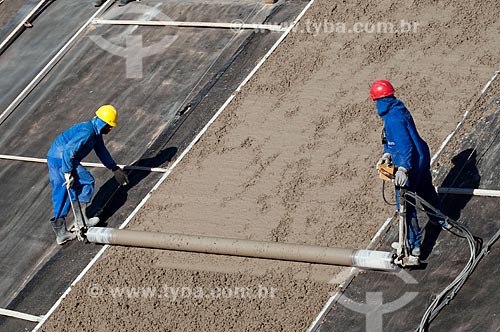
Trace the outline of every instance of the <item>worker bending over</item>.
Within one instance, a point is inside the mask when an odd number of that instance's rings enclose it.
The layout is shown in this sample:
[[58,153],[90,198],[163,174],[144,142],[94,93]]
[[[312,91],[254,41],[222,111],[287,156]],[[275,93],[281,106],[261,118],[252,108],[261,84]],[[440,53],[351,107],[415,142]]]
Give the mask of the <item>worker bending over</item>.
[[[395,90],[388,80],[378,80],[373,83],[370,92],[370,98],[375,101],[378,113],[384,122],[383,137],[384,152],[377,164],[377,170],[380,164],[394,164],[397,168],[394,181],[396,186],[396,201],[399,210],[399,188],[404,188],[415,193],[435,207],[440,210],[440,201],[433,185],[430,169],[430,153],[428,145],[420,136],[416,128],[413,118],[403,103],[394,96]],[[416,257],[420,257],[420,248],[422,240],[422,233],[418,223],[414,199],[407,195],[406,218],[408,233],[408,243],[411,255]],[[429,219],[435,224],[449,229],[448,223],[428,212]]]
[[[77,229],[94,226],[100,221],[98,217],[88,218],[86,214],[86,207],[90,203],[94,193],[94,178],[80,163],[93,149],[99,159],[106,167],[114,172],[115,178],[120,185],[125,185],[129,182],[126,173],[118,167],[105,146],[102,135],[108,134],[117,124],[117,111],[112,105],[105,105],[98,109],[94,118],[90,121],[76,124],[59,135],[53,143],[47,155],[50,182],[52,186],[52,199],[54,211],[54,216],[50,221],[56,235],[56,240],[59,245],[71,240],[75,239],[76,235],[67,230],[65,219],[71,207],[70,198],[75,209]],[[67,197],[69,192],[71,197]]]

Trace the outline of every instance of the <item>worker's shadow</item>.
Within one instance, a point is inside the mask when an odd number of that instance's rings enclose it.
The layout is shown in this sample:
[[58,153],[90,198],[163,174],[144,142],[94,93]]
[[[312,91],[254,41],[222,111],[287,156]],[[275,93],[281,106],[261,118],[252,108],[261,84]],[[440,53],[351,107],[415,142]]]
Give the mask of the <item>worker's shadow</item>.
[[[476,151],[470,148],[461,152],[451,159],[454,165],[442,183],[440,187],[457,188],[464,188],[477,189],[480,183],[480,175],[476,165]],[[470,195],[445,194],[441,196],[441,211],[453,220],[457,220],[461,217],[461,212],[471,199]],[[425,227],[425,237],[422,243],[421,250],[421,259],[426,260],[432,251],[441,232],[442,228],[428,221]]]
[[[118,186],[118,184],[114,177],[110,178],[104,185],[100,187],[87,211],[88,216],[97,216],[100,218],[100,222],[98,226],[105,226],[109,218],[115,214],[126,202],[128,197],[128,191],[137,186],[140,182],[152,173],[148,171],[132,170],[127,172],[129,180],[128,186]],[[170,162],[177,152],[177,148],[171,147],[160,152],[154,157],[141,159],[132,165],[130,166],[140,166],[153,168],[161,166],[168,162]]]

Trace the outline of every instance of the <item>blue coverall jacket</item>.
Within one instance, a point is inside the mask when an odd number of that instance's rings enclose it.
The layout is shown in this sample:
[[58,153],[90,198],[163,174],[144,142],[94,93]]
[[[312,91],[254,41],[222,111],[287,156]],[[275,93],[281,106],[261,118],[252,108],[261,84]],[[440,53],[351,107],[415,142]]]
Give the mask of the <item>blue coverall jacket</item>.
[[390,153],[394,164],[400,167],[404,167],[409,173],[417,173],[422,170],[430,170],[430,153],[428,145],[420,136],[417,130],[413,119],[410,113],[402,102],[393,96],[376,100],[378,115],[384,120],[384,130],[386,141],[384,144],[384,152]]
[[[408,181],[405,189],[412,191],[438,209],[440,208],[440,202],[436,192],[432,183],[432,176],[430,170],[430,153],[428,145],[419,135],[412,117],[410,113],[402,102],[393,96],[390,96],[376,100],[378,115],[384,120],[384,153],[391,153],[392,162],[397,166],[405,168],[408,172]],[[411,249],[420,248],[421,238],[421,230],[418,225],[417,215],[415,207],[415,201],[409,197],[406,197],[407,201],[406,208],[406,217],[408,228],[408,241]],[[442,223],[435,216],[428,214],[429,218],[436,223]],[[399,190],[396,190],[396,199],[399,209]]]
[[118,167],[106,148],[102,136],[101,131],[107,124],[96,116],[91,121],[80,123],[73,126],[65,131],[56,138],[47,154],[50,181],[52,186],[52,198],[55,218],[65,217],[68,213],[70,208],[70,203],[64,183],[64,173],[71,172],[74,178],[74,182],[70,191],[71,195],[71,200],[86,203],[90,202],[94,193],[94,177],[80,163],[93,149],[101,161],[107,168],[112,170]]

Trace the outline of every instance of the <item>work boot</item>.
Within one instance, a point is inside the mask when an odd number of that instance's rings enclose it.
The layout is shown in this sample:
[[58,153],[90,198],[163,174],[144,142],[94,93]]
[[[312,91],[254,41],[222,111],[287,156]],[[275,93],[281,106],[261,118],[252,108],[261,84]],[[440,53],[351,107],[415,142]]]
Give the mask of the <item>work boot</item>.
[[454,227],[452,225],[445,220],[440,220],[439,223],[442,228],[446,230],[450,230]]
[[95,7],[99,7],[107,1],[105,0],[95,0],[93,3]]
[[100,218],[95,216],[90,218],[87,217],[86,213],[86,209],[88,205],[88,203],[84,203],[83,206],[83,214],[85,223],[87,227],[93,227],[100,223]]
[[61,245],[68,241],[74,240],[76,237],[76,235],[70,232],[66,229],[66,223],[65,218],[52,218],[50,221],[56,236],[56,240],[57,244]]
[[450,230],[454,227],[447,221],[448,220],[442,219],[438,221],[431,221],[432,224],[438,227],[441,227],[446,230]]
[[421,262],[418,256],[410,255],[405,258],[405,267],[408,266],[416,266],[420,265]]
[[88,203],[84,203],[77,201],[74,202],[76,217],[76,222],[78,229],[81,229],[85,227],[92,227],[96,225],[100,222],[100,218],[96,217],[88,218],[86,214],[86,209],[88,205]]

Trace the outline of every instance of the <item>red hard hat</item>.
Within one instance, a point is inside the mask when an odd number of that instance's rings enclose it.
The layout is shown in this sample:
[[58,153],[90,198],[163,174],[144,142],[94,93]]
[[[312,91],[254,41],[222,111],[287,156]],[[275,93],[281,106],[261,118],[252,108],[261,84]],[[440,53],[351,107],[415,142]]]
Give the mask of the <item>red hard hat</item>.
[[374,100],[385,97],[393,95],[395,91],[393,87],[389,81],[385,80],[378,80],[374,82],[373,82],[372,86],[370,90],[370,99]]

